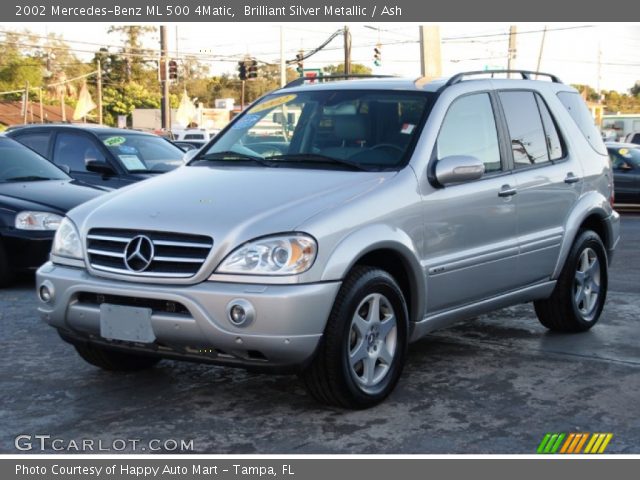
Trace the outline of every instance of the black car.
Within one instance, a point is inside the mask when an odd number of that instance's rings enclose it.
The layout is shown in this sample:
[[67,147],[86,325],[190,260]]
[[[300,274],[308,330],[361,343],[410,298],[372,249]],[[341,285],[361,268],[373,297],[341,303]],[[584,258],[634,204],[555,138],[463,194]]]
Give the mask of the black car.
[[65,213],[72,208],[101,194],[104,190],[74,180],[63,171],[30,149],[11,139],[0,135],[0,286],[5,286],[10,283],[15,272],[32,270],[38,267],[47,260],[55,232]]
[[166,172],[183,164],[184,152],[166,139],[152,134],[131,130],[112,128],[94,125],[74,125],[58,124],[56,125],[29,125],[10,130],[6,135],[29,147],[65,170],[74,178],[89,184],[111,189],[118,188],[148,178],[153,175]]
[[616,203],[640,203],[640,145],[621,143],[615,143],[611,142],[606,144],[612,164],[614,176],[614,183],[615,199]]

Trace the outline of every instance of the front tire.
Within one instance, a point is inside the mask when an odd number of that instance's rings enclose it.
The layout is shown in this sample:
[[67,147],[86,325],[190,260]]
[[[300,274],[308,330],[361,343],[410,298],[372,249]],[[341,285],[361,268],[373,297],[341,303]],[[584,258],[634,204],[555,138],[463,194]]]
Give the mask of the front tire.
[[394,278],[385,271],[370,267],[356,267],[344,282],[335,300],[324,334],[312,363],[302,372],[301,377],[309,393],[317,400],[326,404],[356,409],[368,408],[382,402],[393,390],[401,374],[405,360],[408,341],[408,315],[406,303],[402,292]]
[[572,247],[551,297],[547,299],[535,301],[534,306],[538,318],[543,325],[552,331],[569,332],[581,332],[589,330],[597,323],[605,303],[608,283],[607,258],[605,249],[599,236],[591,230],[582,230],[578,235]]

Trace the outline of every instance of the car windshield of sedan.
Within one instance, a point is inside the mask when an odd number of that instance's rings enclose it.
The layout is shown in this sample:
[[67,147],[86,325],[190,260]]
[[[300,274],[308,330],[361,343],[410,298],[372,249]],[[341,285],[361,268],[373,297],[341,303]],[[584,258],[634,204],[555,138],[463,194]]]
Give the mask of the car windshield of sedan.
[[15,141],[8,138],[2,137],[0,140],[0,182],[19,182],[49,180],[68,180],[71,178],[50,162],[32,150]]
[[257,164],[269,167],[285,166],[303,168],[339,168],[357,170],[376,170],[397,169],[405,164],[418,136],[434,94],[410,91],[345,89],[341,90],[312,90],[294,93],[279,92],[265,97],[250,108],[222,133],[218,135],[214,143],[195,157],[189,165],[199,165],[211,162],[236,162]]
[[632,168],[638,168],[640,165],[640,148],[631,148],[626,146],[624,147],[608,147],[609,155],[612,162],[612,166],[614,170],[622,170]]
[[103,143],[115,156],[128,171],[133,173],[142,172],[162,173],[173,169],[183,164],[184,151],[163,138],[154,135],[118,133],[116,134],[103,134],[99,136]]

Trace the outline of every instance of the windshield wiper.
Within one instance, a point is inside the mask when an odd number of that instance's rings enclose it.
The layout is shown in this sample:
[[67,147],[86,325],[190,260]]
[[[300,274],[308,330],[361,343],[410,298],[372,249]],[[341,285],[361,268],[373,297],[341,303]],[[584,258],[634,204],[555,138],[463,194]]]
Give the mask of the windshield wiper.
[[230,160],[251,161],[267,167],[274,167],[275,165],[261,157],[237,152],[229,150],[230,151],[224,151],[211,153],[194,158],[193,163],[201,161],[223,161]]
[[338,164],[349,167],[356,170],[367,171],[372,171],[363,165],[343,159],[328,156],[320,154],[310,153],[299,153],[297,154],[286,154],[267,157],[270,160],[276,160],[279,162],[305,162]]
[[28,176],[21,176],[4,179],[5,182],[22,182],[33,181],[54,180],[63,180],[63,178],[58,179],[56,178],[45,177],[34,175],[30,175]]

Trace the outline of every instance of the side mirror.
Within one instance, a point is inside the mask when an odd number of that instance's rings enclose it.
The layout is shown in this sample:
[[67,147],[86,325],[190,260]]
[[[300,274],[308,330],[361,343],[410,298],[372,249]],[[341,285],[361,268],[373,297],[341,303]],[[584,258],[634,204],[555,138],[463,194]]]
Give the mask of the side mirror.
[[483,162],[474,156],[462,155],[454,155],[445,157],[437,161],[435,169],[435,176],[437,181],[443,186],[448,184],[461,183],[479,179],[485,172],[485,166]]
[[185,153],[183,157],[183,161],[184,163],[188,163],[191,160],[198,154],[199,150],[200,149],[193,149],[186,152]]
[[106,161],[93,158],[89,158],[85,160],[85,164],[86,170],[91,172],[96,173],[103,175],[113,175],[116,173],[111,166]]

